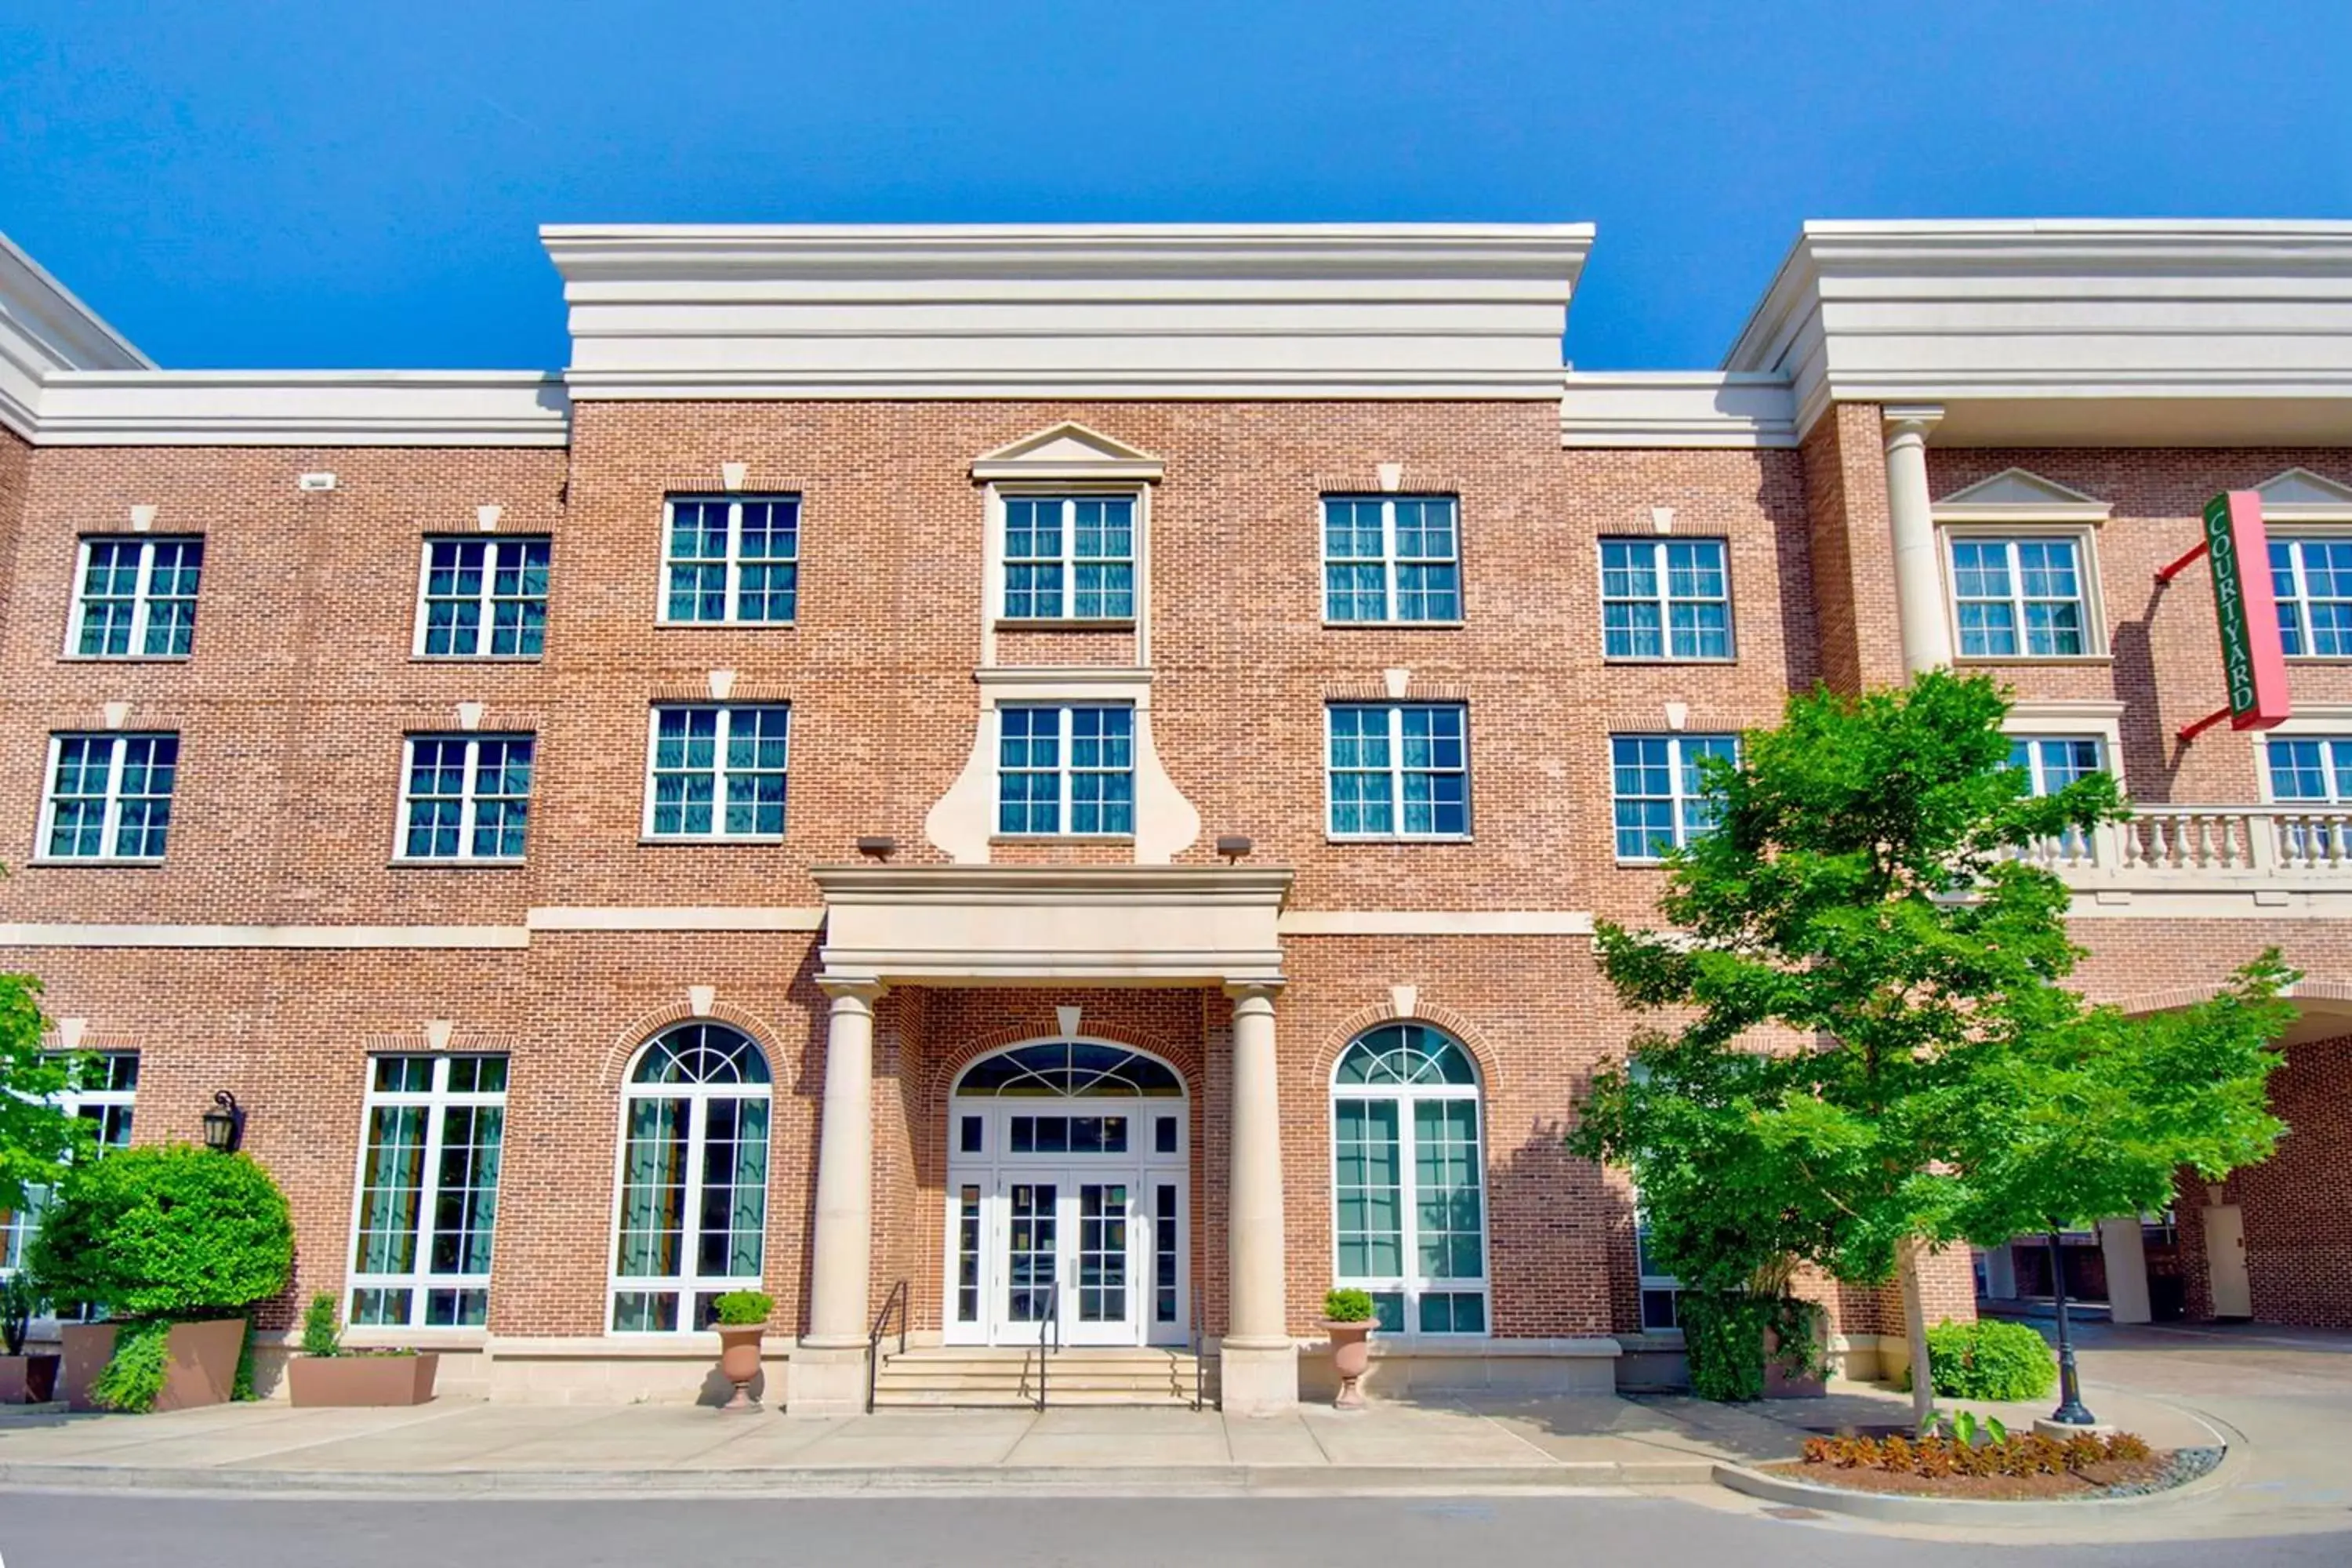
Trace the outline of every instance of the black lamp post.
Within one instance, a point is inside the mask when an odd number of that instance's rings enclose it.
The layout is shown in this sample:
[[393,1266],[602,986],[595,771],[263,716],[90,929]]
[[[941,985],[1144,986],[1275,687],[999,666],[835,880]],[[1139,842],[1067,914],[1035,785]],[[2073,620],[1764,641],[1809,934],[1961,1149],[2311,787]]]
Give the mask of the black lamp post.
[[2058,1342],[2061,1402],[2050,1419],[2055,1424],[2086,1426],[2096,1425],[2095,1418],[2081,1402],[2078,1376],[2069,1331],[2061,1233],[2054,1229],[2048,1233],[2048,1245],[2052,1266]]
[[245,1114],[232,1093],[225,1089],[215,1092],[213,1108],[205,1112],[202,1119],[205,1145],[214,1152],[226,1154],[235,1152],[240,1144]]

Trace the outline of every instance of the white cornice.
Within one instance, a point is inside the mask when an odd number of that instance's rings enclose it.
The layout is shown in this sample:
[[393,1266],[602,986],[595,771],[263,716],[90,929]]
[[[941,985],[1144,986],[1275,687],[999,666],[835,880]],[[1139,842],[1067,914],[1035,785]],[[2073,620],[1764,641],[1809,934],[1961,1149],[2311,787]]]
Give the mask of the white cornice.
[[35,439],[43,445],[339,447],[562,447],[569,438],[569,402],[561,378],[534,372],[157,371],[53,373],[45,384]]
[[2352,225],[2335,221],[2007,221],[1809,223],[1724,362],[1727,370],[1782,374],[1794,385],[1799,428],[1807,428],[1834,402],[1935,402],[1949,411],[1931,439],[1939,445],[2227,445],[2352,442]]
[[151,366],[149,360],[16,245],[0,233],[0,422],[29,440],[36,437],[45,378],[58,371],[74,369],[127,369]]
[[549,226],[541,234],[564,282],[574,346],[567,380],[575,396],[600,398],[1548,398],[1559,395],[1559,337],[1593,231],[1584,225],[1167,226]]
[[1792,447],[1798,444],[1794,398],[1788,378],[1775,374],[1733,374],[1719,372],[1568,372],[1561,403],[1560,429],[1562,447],[1608,448],[1731,448]]

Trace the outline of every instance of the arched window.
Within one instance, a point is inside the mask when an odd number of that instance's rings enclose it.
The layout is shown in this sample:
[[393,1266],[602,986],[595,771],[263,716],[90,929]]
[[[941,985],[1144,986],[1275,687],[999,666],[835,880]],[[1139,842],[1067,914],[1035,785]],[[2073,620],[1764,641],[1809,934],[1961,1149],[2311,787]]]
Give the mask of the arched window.
[[961,1097],[1115,1098],[1182,1098],[1183,1087],[1173,1068],[1153,1058],[1116,1046],[1083,1041],[1061,1041],[1021,1047],[982,1058],[965,1072],[953,1091]]
[[1383,1330],[1428,1334],[1483,1334],[1488,1325],[1479,1089],[1475,1067],[1458,1041],[1420,1024],[1394,1024],[1372,1029],[1351,1043],[1336,1066],[1333,1080],[1336,1272],[1339,1283],[1371,1292]]
[[626,1085],[611,1322],[614,1331],[670,1331],[707,1327],[716,1296],[735,1289],[759,1289],[762,1276],[772,1081],[769,1064],[758,1046],[740,1031],[713,1023],[690,1023],[668,1029],[648,1043],[635,1063]]

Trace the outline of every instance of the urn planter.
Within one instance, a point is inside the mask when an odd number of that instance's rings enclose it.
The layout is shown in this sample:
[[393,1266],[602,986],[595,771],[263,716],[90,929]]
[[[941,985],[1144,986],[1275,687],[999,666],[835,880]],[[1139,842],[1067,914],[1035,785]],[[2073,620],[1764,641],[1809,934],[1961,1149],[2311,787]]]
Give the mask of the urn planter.
[[52,1353],[30,1353],[0,1357],[0,1405],[45,1404],[56,1398],[61,1356]]
[[232,1398],[246,1335],[247,1319],[238,1317],[171,1324],[166,1339],[164,1383],[152,1408],[158,1413],[224,1404]]
[[70,1410],[85,1412],[100,1409],[91,1395],[91,1387],[111,1360],[119,1327],[111,1322],[63,1324],[60,1328],[61,1352],[57,1395],[66,1401]]
[[286,1364],[290,1401],[295,1407],[387,1407],[420,1405],[432,1400],[437,1372],[438,1353],[384,1355],[362,1353],[295,1357]]
[[1370,1366],[1370,1337],[1376,1324],[1370,1321],[1326,1321],[1321,1325],[1331,1342],[1335,1371],[1341,1385],[1334,1403],[1335,1408],[1361,1408],[1366,1402],[1359,1384]]
[[719,1326],[717,1330],[722,1346],[719,1371],[733,1385],[730,1396],[720,1408],[737,1412],[755,1411],[759,1406],[749,1392],[750,1384],[759,1377],[761,1368],[761,1350],[765,1329],[764,1324]]

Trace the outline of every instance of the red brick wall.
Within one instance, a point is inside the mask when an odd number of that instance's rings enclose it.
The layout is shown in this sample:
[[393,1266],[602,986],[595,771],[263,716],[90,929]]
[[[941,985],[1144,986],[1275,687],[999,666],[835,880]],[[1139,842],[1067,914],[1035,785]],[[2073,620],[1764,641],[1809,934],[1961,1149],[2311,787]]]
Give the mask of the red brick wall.
[[14,577],[17,539],[22,527],[32,460],[32,447],[12,431],[0,426],[0,636],[5,636],[5,629],[15,604]]

